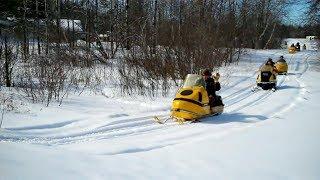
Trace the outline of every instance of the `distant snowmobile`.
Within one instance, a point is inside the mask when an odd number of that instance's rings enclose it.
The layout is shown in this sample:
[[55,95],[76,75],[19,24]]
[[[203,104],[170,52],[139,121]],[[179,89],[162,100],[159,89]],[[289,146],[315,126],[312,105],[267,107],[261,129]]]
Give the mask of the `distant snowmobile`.
[[[182,87],[178,91],[172,103],[171,112],[171,118],[180,123],[187,121],[197,121],[201,118],[209,116],[217,115],[222,113],[224,108],[221,97],[217,95],[214,105],[211,109],[209,103],[209,98],[207,92],[205,88],[205,84],[204,80],[201,75],[195,74],[188,74],[186,78]],[[160,123],[163,123],[159,118],[155,117],[156,121]]]
[[284,75],[282,74],[286,75],[288,70],[288,65],[286,61],[284,60],[283,56],[280,56],[280,58],[275,64],[276,69],[278,74],[280,75]]
[[296,53],[296,48],[293,43],[288,49],[289,53],[292,54]]

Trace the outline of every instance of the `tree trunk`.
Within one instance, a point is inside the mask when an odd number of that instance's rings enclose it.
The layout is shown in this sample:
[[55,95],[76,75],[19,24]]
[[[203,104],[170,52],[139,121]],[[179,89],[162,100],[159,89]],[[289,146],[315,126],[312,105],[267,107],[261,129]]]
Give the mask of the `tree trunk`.
[[60,49],[61,39],[60,24],[60,4],[61,6],[60,2],[61,4],[60,0],[57,0],[56,9],[56,28],[57,38],[57,42],[55,42],[56,44],[56,49],[57,57],[61,56],[60,55]]
[[11,53],[9,52],[7,39],[7,35],[4,35],[5,51],[5,62],[4,66],[5,72],[5,81],[6,87],[10,87],[12,86],[11,77],[10,67],[11,63]]
[[37,16],[36,14],[37,29],[37,45],[38,55],[42,54],[41,53],[40,38],[40,33],[39,28],[40,30],[39,21],[39,4],[38,0],[36,0],[36,12]]
[[25,61],[28,57],[29,51],[29,44],[27,34],[27,29],[26,20],[27,22],[26,17],[26,13],[27,9],[26,4],[27,3],[26,0],[24,0],[23,3],[24,7],[23,18],[23,47],[24,59]]
[[158,2],[159,1],[155,0],[154,15],[154,20],[153,24],[154,28],[153,26],[154,30],[154,40],[153,45],[154,51],[156,50],[155,47],[156,49],[157,43],[157,26],[158,28],[157,24],[157,20],[158,6]]
[[277,23],[275,22],[273,26],[273,28],[270,36],[268,40],[263,49],[267,49],[268,47],[268,46],[272,40],[276,27]]
[[48,31],[49,21],[48,17],[49,19],[48,14],[48,5],[47,0],[44,0],[45,6],[45,11],[46,23],[45,32],[46,42],[45,53],[47,56],[49,49],[49,38]]
[[114,21],[115,17],[114,12],[115,8],[114,10],[114,3],[113,1],[115,0],[112,0],[110,1],[111,5],[111,15],[109,16],[110,18],[109,17],[110,22],[109,20],[110,26],[110,34],[108,34],[106,35],[110,38],[108,38],[110,42],[111,50],[111,58],[115,58],[113,57],[114,55],[114,35],[113,37],[114,29]]
[[129,5],[130,1],[128,0],[126,0],[126,49],[129,50],[130,48],[130,30],[129,21],[130,23],[129,18],[130,14],[129,13],[129,7],[130,9]]

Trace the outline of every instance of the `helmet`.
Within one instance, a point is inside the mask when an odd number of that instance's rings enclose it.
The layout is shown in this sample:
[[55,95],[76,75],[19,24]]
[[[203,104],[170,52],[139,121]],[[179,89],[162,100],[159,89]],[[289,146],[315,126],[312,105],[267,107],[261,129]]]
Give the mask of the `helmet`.
[[267,62],[266,60],[266,64],[271,64],[272,66],[274,62],[273,61],[271,58],[268,58]]
[[212,74],[210,69],[205,69],[204,71],[203,69],[202,75],[205,76],[211,76]]
[[281,56],[280,55],[280,59],[283,59],[285,57]]

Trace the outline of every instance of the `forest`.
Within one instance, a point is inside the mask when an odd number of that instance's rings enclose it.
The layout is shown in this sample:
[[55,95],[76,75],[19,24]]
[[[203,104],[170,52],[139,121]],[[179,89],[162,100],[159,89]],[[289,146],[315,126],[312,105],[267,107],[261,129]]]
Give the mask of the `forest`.
[[0,25],[1,40],[0,53],[0,86],[11,87],[21,93],[33,102],[42,102],[48,105],[53,100],[61,102],[68,93],[72,91],[81,92],[88,89],[96,92],[106,83],[112,83],[115,87],[119,87],[123,93],[149,95],[153,96],[159,93],[165,95],[170,85],[179,85],[181,79],[188,73],[194,73],[206,67],[215,68],[237,62],[241,54],[249,48],[254,49],[266,49],[279,48],[283,39],[289,37],[304,37],[308,35],[320,36],[319,19],[320,2],[316,0],[305,1],[309,6],[303,25],[287,25],[284,20],[290,18],[287,7],[295,1],[288,0],[154,0],[150,1],[142,0],[11,0],[1,2]]

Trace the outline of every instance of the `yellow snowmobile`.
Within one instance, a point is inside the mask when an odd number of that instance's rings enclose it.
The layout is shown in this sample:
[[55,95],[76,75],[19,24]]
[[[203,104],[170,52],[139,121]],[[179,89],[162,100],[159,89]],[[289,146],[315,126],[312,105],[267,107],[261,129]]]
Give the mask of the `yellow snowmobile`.
[[276,62],[275,66],[277,70],[277,73],[280,75],[284,74],[285,76],[287,73],[288,69],[288,65],[284,59],[280,59]]
[[296,51],[296,47],[289,47],[289,49],[288,50],[290,54],[294,54]]
[[171,117],[179,122],[190,121],[194,121],[200,118],[213,115],[222,114],[224,106],[220,96],[217,97],[216,103],[211,109],[209,103],[209,98],[207,92],[205,88],[205,82],[201,75],[195,74],[188,74],[186,78],[182,87],[177,92],[172,104],[171,111]]
[[256,81],[257,85],[257,87],[261,87],[263,90],[267,90],[272,89],[274,91],[276,90],[276,86],[277,82],[276,78],[276,74],[274,70],[272,65],[263,65],[260,70]]

